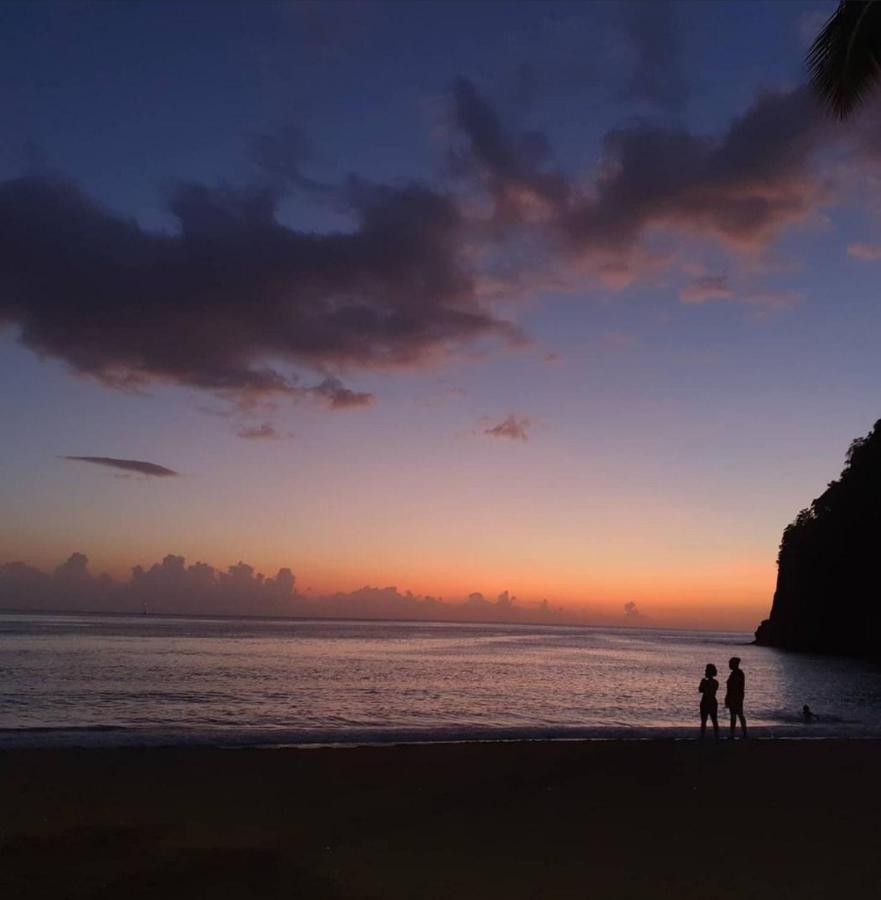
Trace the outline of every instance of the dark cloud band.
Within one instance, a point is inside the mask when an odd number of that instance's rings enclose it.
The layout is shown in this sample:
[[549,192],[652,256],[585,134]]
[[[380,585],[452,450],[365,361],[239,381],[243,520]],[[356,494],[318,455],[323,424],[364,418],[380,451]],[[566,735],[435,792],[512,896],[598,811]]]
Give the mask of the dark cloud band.
[[[0,182],[0,324],[16,328],[20,341],[37,353],[66,362],[75,372],[117,387],[136,388],[158,382],[203,389],[245,402],[270,393],[317,400],[336,410],[369,405],[373,394],[350,389],[331,372],[421,365],[481,338],[523,340],[520,331],[489,308],[490,297],[504,297],[530,278],[575,260],[580,270],[625,285],[639,275],[639,252],[656,232],[712,238],[735,251],[764,249],[788,226],[806,219],[818,206],[821,186],[810,165],[827,138],[806,88],[763,94],[718,137],[706,137],[677,126],[639,124],[613,130],[605,136],[600,164],[587,182],[552,169],[546,136],[510,130],[472,82],[460,78],[453,87],[454,120],[463,143],[454,160],[471,187],[493,200],[492,228],[464,211],[473,209],[462,197],[419,184],[375,185],[354,177],[332,187],[333,196],[352,216],[351,230],[317,234],[289,229],[276,212],[284,184],[253,190],[212,189],[198,184],[180,185],[169,200],[178,228],[173,232],[155,234],[97,204],[70,182],[42,175]],[[262,160],[285,184],[297,180],[305,153],[298,133],[261,148]],[[309,387],[296,370],[315,372],[323,380]],[[709,297],[707,285],[695,285],[687,297]],[[508,261],[495,270],[480,269],[503,257]],[[282,179],[280,170],[287,156],[293,169]]]
[[154,477],[164,477],[179,476],[178,472],[157,464],[145,461],[105,457],[85,456],[65,456],[64,459],[76,461],[81,461],[112,468]]
[[185,184],[173,194],[170,207],[180,226],[176,234],[152,233],[96,204],[71,183],[53,178],[31,176],[0,183],[0,322],[18,326],[21,341],[36,352],[63,360],[76,371],[115,386],[132,387],[162,381],[238,396],[279,393],[298,397],[309,391],[335,408],[365,405],[371,396],[344,388],[334,377],[311,389],[301,387],[298,377],[280,367],[285,364],[326,372],[337,367],[376,367],[417,364],[438,351],[481,336],[514,334],[516,330],[487,311],[477,302],[474,279],[463,260],[462,219],[451,198],[422,186],[382,187],[351,179],[344,190],[356,225],[352,231],[313,235],[288,229],[276,219],[277,194],[273,190],[230,191]]

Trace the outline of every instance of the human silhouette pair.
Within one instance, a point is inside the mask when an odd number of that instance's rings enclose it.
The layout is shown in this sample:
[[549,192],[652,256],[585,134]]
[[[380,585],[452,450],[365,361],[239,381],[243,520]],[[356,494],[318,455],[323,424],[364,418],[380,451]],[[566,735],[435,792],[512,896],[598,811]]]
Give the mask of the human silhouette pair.
[[[739,718],[743,738],[747,737],[747,731],[743,708],[745,689],[745,676],[740,666],[741,661],[739,657],[732,657],[729,661],[730,674],[727,680],[724,702],[730,713],[730,737],[734,740],[736,725]],[[705,674],[700,683],[698,690],[701,695],[700,708],[701,730],[701,738],[705,737],[708,719],[712,722],[715,737],[719,738],[718,711],[718,703],[716,696],[720,683],[716,680],[717,670],[714,664],[708,664],[705,669]]]

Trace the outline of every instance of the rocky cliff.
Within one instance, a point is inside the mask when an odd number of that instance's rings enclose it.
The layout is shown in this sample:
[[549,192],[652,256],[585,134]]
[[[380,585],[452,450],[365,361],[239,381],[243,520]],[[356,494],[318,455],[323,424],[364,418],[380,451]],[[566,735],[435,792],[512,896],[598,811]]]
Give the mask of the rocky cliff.
[[858,438],[850,445],[843,473],[784,530],[778,557],[778,580],[769,619],[762,622],[756,633],[757,644],[807,651],[881,656],[881,419],[865,438]]

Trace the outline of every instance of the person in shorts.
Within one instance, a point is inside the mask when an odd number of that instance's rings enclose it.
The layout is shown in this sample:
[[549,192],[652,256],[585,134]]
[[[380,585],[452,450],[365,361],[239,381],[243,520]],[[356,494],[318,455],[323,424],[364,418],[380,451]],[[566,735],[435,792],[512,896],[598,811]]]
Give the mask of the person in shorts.
[[716,696],[720,683],[716,680],[717,670],[713,664],[707,664],[704,677],[700,682],[699,691],[701,695],[700,708],[701,730],[701,739],[705,737],[706,728],[708,717],[712,722],[715,736],[718,740],[719,730],[717,714],[718,708],[718,702]]
[[739,719],[743,738],[747,738],[747,728],[743,709],[745,690],[745,676],[740,666],[741,661],[739,657],[732,657],[729,661],[730,674],[727,680],[724,704],[728,709],[730,714],[730,738],[734,739],[737,719]]

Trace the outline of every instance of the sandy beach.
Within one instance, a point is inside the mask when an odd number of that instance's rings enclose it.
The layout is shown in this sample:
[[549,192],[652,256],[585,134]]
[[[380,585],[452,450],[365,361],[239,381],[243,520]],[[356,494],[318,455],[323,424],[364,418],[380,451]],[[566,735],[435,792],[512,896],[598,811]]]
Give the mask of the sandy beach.
[[0,892],[7,898],[231,898],[248,897],[375,898],[878,897],[881,890],[881,859],[877,853],[877,816],[881,801],[877,764],[881,743],[870,741],[758,741],[729,743],[654,741],[472,744],[312,749],[19,750],[0,753]]

